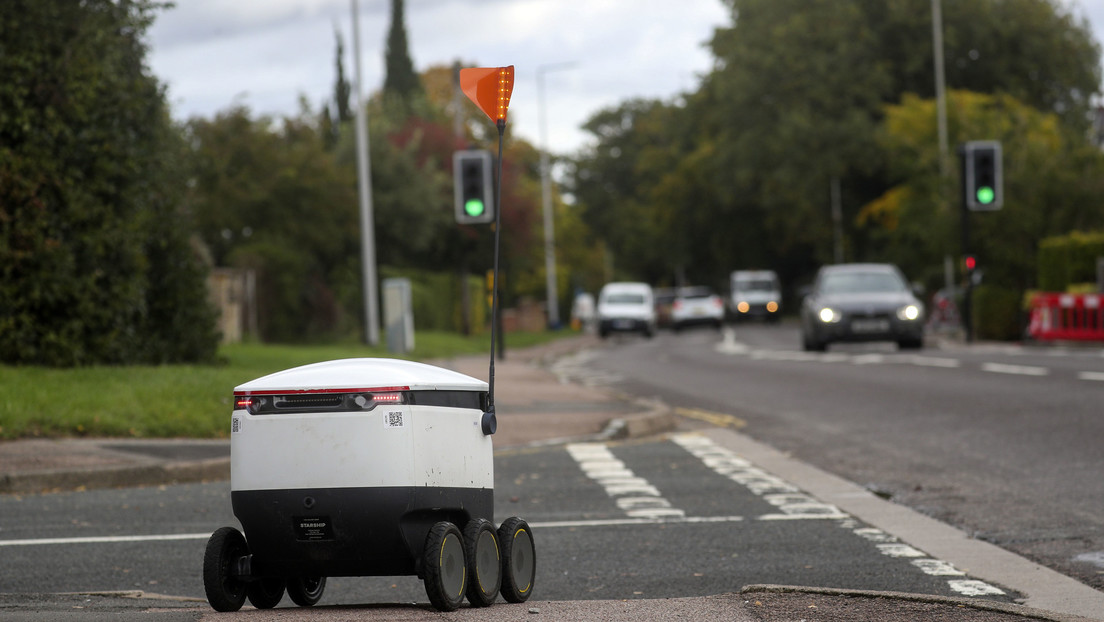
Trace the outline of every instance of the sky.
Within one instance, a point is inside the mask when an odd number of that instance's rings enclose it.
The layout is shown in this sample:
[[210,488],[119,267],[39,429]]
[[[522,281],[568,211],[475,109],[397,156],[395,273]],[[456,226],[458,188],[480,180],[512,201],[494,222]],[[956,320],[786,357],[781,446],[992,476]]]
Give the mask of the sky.
[[[405,0],[404,5],[408,50],[417,71],[459,60],[466,66],[515,66],[515,83],[509,111],[510,132],[557,154],[576,154],[590,138],[579,126],[597,112],[636,97],[670,100],[694,90],[713,63],[707,44],[716,28],[730,26],[730,15],[721,0]],[[148,35],[150,69],[166,87],[174,118],[210,117],[235,105],[245,105],[256,115],[297,116],[303,97],[316,112],[331,96],[335,77],[335,30],[339,30],[345,43],[345,75],[355,88],[352,12],[353,1],[358,3],[362,89],[365,96],[382,88],[391,0],[175,0],[177,6],[160,12]],[[1077,15],[1087,17],[1098,41],[1104,42],[1104,0],[1061,0]],[[543,82],[543,107],[540,102],[538,82]]]

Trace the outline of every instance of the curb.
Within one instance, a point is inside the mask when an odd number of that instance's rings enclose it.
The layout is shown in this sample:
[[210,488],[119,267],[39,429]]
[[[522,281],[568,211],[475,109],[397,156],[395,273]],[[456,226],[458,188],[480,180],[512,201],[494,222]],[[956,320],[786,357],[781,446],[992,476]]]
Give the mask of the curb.
[[941,604],[962,608],[1011,614],[1029,619],[1043,620],[1050,622],[1092,622],[1090,619],[1075,615],[1058,613],[1014,604],[957,597],[908,593],[902,592],[858,590],[765,584],[755,584],[742,587],[739,593],[743,595],[759,593],[794,594],[815,594],[829,596],[841,596],[874,600],[881,599]]
[[17,474],[7,473],[0,476],[0,494],[32,494],[65,490],[80,490],[189,483],[230,479],[230,458],[217,458],[194,461],[184,461],[70,470],[60,469]]

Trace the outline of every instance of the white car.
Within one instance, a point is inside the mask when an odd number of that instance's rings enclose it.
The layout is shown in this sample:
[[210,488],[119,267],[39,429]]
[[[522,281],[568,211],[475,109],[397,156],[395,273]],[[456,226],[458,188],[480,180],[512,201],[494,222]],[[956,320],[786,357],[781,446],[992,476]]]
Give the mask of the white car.
[[684,287],[679,289],[671,307],[671,325],[675,332],[690,325],[707,324],[719,329],[723,323],[725,310],[722,298],[706,287]]
[[647,283],[627,282],[607,283],[600,292],[597,307],[599,337],[606,338],[611,332],[639,332],[649,338],[654,335],[656,328],[656,314],[654,306],[654,296],[652,288]]

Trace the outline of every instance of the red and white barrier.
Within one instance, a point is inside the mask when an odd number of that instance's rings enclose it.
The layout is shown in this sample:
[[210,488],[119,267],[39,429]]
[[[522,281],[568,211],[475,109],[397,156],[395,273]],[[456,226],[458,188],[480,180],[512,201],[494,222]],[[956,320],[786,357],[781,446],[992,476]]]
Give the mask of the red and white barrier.
[[1050,292],[1040,292],[1033,296],[1032,301],[1029,328],[1029,334],[1034,340],[1104,341],[1104,294],[1073,294]]

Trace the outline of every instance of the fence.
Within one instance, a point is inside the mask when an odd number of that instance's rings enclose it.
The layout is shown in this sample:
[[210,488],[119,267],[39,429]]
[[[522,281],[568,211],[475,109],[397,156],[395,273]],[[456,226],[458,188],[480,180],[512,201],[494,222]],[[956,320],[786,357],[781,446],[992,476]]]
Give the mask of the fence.
[[1104,294],[1073,294],[1050,292],[1041,292],[1034,295],[1032,300],[1028,335],[1037,340],[1104,341]]

